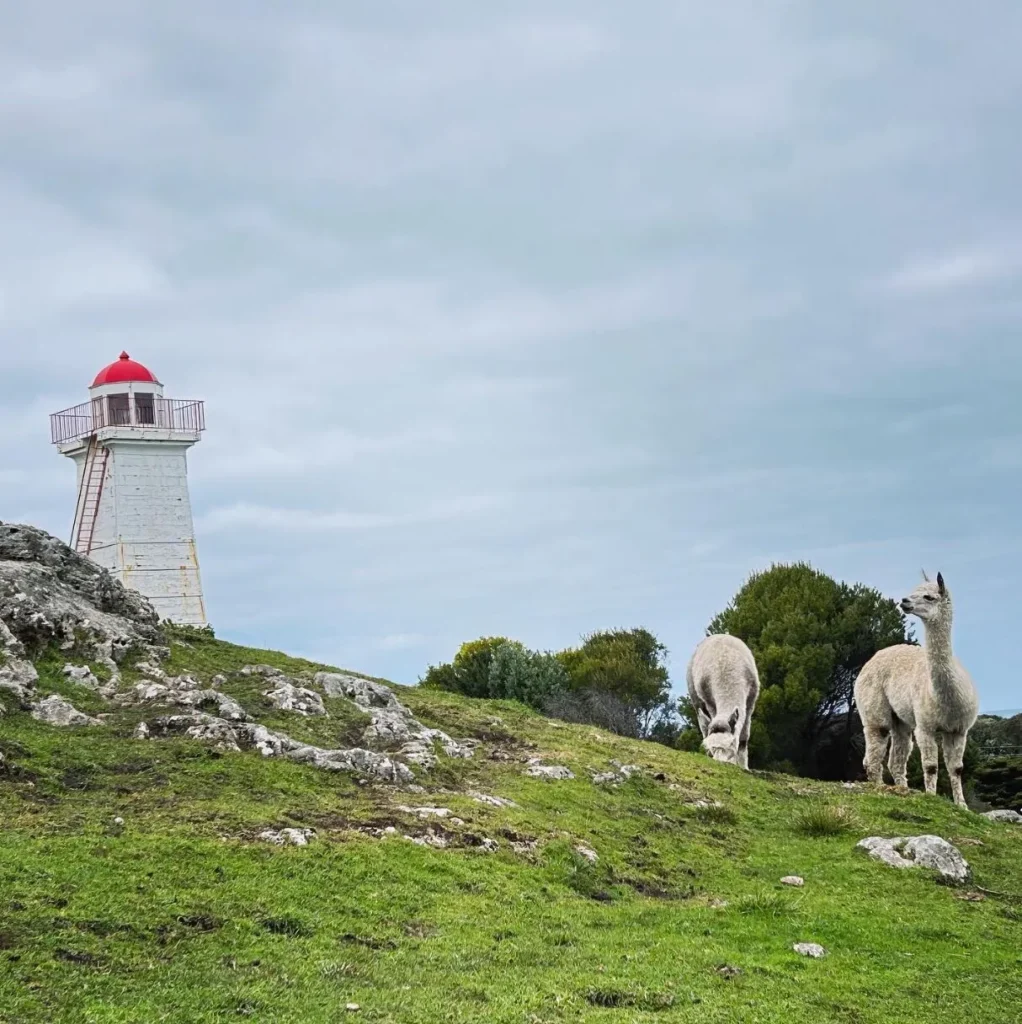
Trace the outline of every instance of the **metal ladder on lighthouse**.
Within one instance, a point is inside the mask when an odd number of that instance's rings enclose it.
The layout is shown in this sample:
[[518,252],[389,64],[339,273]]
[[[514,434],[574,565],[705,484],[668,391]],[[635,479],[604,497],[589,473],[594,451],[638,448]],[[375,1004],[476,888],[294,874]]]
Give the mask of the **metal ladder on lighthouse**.
[[99,444],[97,437],[94,433],[89,440],[86,456],[76,507],[71,546],[79,553],[87,556],[91,553],[96,523],[105,479],[107,462],[110,452],[108,448]]

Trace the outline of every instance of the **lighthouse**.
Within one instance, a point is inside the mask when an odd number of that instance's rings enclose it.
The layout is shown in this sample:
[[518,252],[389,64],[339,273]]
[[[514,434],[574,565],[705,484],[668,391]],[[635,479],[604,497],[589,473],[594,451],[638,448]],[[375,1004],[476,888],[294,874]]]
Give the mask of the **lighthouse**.
[[70,544],[74,549],[110,571],[122,583],[147,597],[162,619],[194,626],[207,624],[187,481],[187,451],[198,442],[205,427],[203,402],[166,398],[162,384],[150,370],[123,351],[119,358],[98,373],[89,389],[90,401],[51,415],[51,437],[59,452],[74,461],[77,472],[77,493]]

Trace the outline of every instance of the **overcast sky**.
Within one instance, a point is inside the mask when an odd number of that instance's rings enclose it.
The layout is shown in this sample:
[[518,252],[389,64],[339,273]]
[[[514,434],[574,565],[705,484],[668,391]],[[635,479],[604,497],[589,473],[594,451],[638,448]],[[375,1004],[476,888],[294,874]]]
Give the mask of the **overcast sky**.
[[409,682],[468,638],[499,632],[539,648],[562,648],[593,628],[647,625],[668,645],[676,683],[708,622],[752,571],[795,558],[899,597],[917,584],[920,567],[943,571],[956,599],[956,649],[976,677],[985,710],[1022,706],[1018,633],[1022,586],[1022,202],[1021,198],[1022,6],[1017,0],[900,2],[592,0],[177,1],[41,0],[2,6],[0,37],[0,519],[35,523],[66,537],[74,505],[73,467],[48,446],[48,413],[84,400],[91,377],[124,348],[155,371],[173,397],[206,399],[209,430],[191,456],[190,478],[208,610],[219,635]]

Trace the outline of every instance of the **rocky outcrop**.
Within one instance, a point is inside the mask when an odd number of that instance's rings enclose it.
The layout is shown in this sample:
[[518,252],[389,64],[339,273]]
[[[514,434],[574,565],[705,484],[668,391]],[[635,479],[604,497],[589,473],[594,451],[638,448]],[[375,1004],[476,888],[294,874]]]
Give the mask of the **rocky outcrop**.
[[249,717],[235,699],[211,687],[205,687],[190,676],[172,677],[151,665],[144,664],[137,666],[156,678],[138,683],[127,691],[116,694],[113,699],[121,705],[169,704],[198,710],[215,711],[217,716],[233,722],[246,721]]
[[331,750],[301,743],[284,734],[275,733],[255,722],[229,721],[200,711],[175,715],[161,715],[145,723],[146,730],[136,732],[136,739],[180,736],[205,742],[220,750],[229,751],[255,750],[265,757],[283,758],[330,771],[345,771],[392,783],[409,783],[414,781],[414,775],[408,767],[383,754],[359,748]]
[[9,690],[22,705],[27,707],[38,678],[29,658],[54,645],[65,651],[75,650],[83,659],[107,665],[116,680],[118,663],[132,650],[143,650],[159,660],[165,650],[156,612],[143,596],[126,588],[103,569],[56,538],[33,527],[0,523],[0,689]]
[[426,727],[415,718],[409,708],[399,702],[395,693],[385,685],[345,673],[319,672],[314,678],[314,684],[320,687],[328,697],[341,697],[349,700],[370,717],[370,722],[361,738],[365,744],[373,749],[397,749],[397,755],[407,762],[426,768],[434,767],[438,761],[433,748],[438,742],[447,756],[458,758],[472,758],[475,744],[469,741],[456,741],[443,731]]
[[941,837],[930,835],[890,838],[869,837],[859,842],[856,847],[867,852],[873,858],[898,869],[920,867],[932,869],[945,879],[957,883],[964,883],[970,876],[970,868],[958,849]]
[[279,680],[274,680],[276,684],[273,689],[265,691],[263,695],[276,709],[305,716],[323,716],[327,714],[322,697],[319,693],[296,685],[282,676]]

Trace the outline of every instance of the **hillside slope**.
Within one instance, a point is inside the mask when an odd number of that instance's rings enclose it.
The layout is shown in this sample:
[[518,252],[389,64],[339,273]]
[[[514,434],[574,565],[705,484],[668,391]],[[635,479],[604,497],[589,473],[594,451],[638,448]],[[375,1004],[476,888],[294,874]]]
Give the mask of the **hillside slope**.
[[[351,674],[181,631],[157,643],[142,608],[117,608],[102,637],[89,637],[90,620],[27,645],[9,608],[25,606],[3,587],[5,561],[0,544],[0,611],[8,608],[6,711],[0,722],[0,1022],[335,1021],[346,1016],[381,1022],[730,1021],[785,1022],[1017,1022],[1022,951],[1022,829],[954,808],[947,800],[739,771],[703,757],[544,719],[519,706],[368,683]],[[862,836],[934,833],[957,842],[973,868],[974,880],[960,889],[939,884],[924,870],[893,871],[853,849]],[[63,728],[37,719],[60,695],[92,722]],[[107,634],[129,626],[140,618],[139,633],[112,659]],[[262,833],[313,829],[305,846],[276,845]],[[797,956],[794,942],[820,942],[829,953],[822,961]],[[801,890],[779,884],[791,874],[805,877]],[[28,663],[39,678],[25,684]]]

